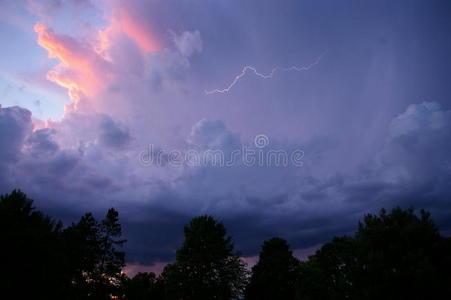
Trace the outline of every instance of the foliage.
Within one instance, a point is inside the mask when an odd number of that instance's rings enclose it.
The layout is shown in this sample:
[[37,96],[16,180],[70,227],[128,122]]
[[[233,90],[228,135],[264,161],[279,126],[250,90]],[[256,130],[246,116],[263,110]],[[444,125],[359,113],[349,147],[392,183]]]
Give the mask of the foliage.
[[234,299],[242,295],[243,290],[246,283],[246,272],[244,263],[240,260],[238,252],[234,252],[234,247],[230,237],[226,237],[226,230],[222,223],[218,222],[210,216],[201,216],[193,219],[184,229],[185,240],[182,246],[176,253],[176,262],[166,267],[162,275],[163,280],[166,288],[166,295],[167,299],[203,300],[222,299]]
[[407,210],[396,208],[389,213],[382,209],[378,215],[368,214],[359,225],[354,235],[333,238],[306,261],[301,262],[294,258],[287,242],[279,237],[264,241],[257,264],[252,268],[252,275],[249,280],[249,274],[223,224],[208,216],[202,216],[192,219],[184,228],[185,241],[176,254],[175,262],[166,266],[162,274],[158,277],[153,273],[139,273],[130,279],[122,273],[125,262],[125,254],[120,249],[124,243],[118,212],[112,208],[108,210],[104,219],[98,221],[91,212],[84,214],[78,221],[65,228],[58,222],[33,208],[33,201],[20,191],[14,190],[9,194],[0,196],[0,233],[2,240],[0,251],[2,271],[0,275],[0,296],[17,299],[76,300],[93,299],[97,300],[110,299],[143,300],[225,300],[234,299],[261,300],[295,299],[308,300],[451,299],[451,239],[442,236],[427,212],[422,210],[417,215],[412,208]]
[[74,274],[72,278],[71,295],[88,295],[88,298],[99,299],[108,299],[110,295],[118,294],[121,283],[124,279],[121,271],[125,264],[125,256],[124,252],[118,251],[117,247],[120,247],[126,241],[119,239],[121,232],[121,228],[118,217],[118,212],[112,208],[108,210],[105,218],[99,223],[90,212],[81,217],[79,223],[73,224],[64,231],[64,239],[71,264],[74,269]]
[[85,214],[79,222],[63,229],[62,224],[54,220],[33,208],[32,201],[24,193],[15,190],[11,194],[0,196],[0,233],[4,241],[0,250],[0,255],[2,259],[1,286],[2,293],[13,295],[18,299],[109,299],[110,295],[117,294],[123,277],[121,271],[124,264],[124,253],[116,249],[125,242],[119,239],[121,232],[117,211],[113,209],[108,210],[105,219],[99,222],[89,213]]
[[246,300],[274,300],[281,299],[290,300],[294,299],[295,294],[296,274],[299,261],[293,255],[287,242],[283,239],[275,237],[264,242],[259,257],[259,261],[252,269],[252,276],[246,290]]
[[450,271],[450,245],[449,238],[443,238],[430,218],[430,214],[422,210],[418,217],[412,209],[404,210],[395,207],[388,215],[384,209],[377,215],[370,214],[365,216],[363,223],[359,223],[358,229],[353,237],[346,237],[336,238],[322,246],[320,250],[305,263],[300,265],[299,294],[301,299],[443,299],[444,295],[451,296],[449,285],[451,281]]
[[158,299],[154,298],[157,292],[157,279],[154,273],[151,272],[147,273],[148,272],[142,273],[141,272],[136,274],[133,278],[127,278],[124,283],[124,292],[127,300],[141,300]]
[[18,299],[25,299],[35,295],[44,295],[48,299],[56,299],[61,288],[63,278],[59,277],[64,271],[62,263],[64,259],[61,255],[60,239],[61,231],[61,224],[35,210],[32,205],[33,201],[27,198],[25,194],[15,189],[9,194],[0,196],[0,234],[2,241],[0,252],[2,270],[0,280],[1,294],[13,294]]

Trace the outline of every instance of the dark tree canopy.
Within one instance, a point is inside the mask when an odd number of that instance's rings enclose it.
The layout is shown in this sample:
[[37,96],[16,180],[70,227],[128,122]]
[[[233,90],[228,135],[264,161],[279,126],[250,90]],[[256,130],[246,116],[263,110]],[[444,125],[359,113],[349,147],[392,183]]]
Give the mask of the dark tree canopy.
[[185,240],[182,246],[176,253],[176,262],[166,267],[162,275],[162,277],[166,285],[166,294],[168,299],[202,300],[221,299],[233,299],[241,295],[245,285],[246,275],[245,267],[234,248],[231,238],[226,236],[226,230],[222,223],[218,222],[212,216],[201,216],[193,219],[184,229]]
[[90,213],[86,213],[76,222],[65,228],[58,222],[33,207],[33,201],[20,191],[14,190],[9,194],[0,196],[0,235],[2,239],[0,250],[1,267],[0,278],[0,299],[90,300],[122,299],[127,300],[227,300],[238,299],[255,300],[396,300],[451,299],[451,238],[443,237],[427,212],[422,210],[417,215],[412,208],[407,210],[396,208],[389,213],[382,209],[378,215],[367,214],[352,236],[336,237],[324,245],[306,261],[299,261],[294,257],[287,242],[280,238],[273,238],[263,243],[258,262],[252,269],[252,275],[248,281],[248,273],[223,224],[208,216],[201,216],[193,219],[184,227],[185,241],[176,254],[176,263],[167,265],[161,275],[157,277],[152,273],[140,273],[129,279],[122,271],[125,264],[125,255],[120,248],[124,244],[118,211],[112,208],[108,210],[104,218],[99,221]]
[[295,296],[296,273],[299,261],[293,256],[287,241],[276,237],[264,242],[259,257],[259,261],[252,269],[252,275],[246,290],[245,297],[246,300],[276,300],[280,299],[293,300]]
[[121,232],[117,211],[113,209],[108,210],[105,219],[99,222],[89,213],[85,214],[79,222],[63,229],[62,224],[54,220],[33,208],[32,202],[24,193],[15,190],[11,194],[0,196],[0,232],[2,239],[2,245],[0,249],[0,256],[2,260],[1,285],[1,292],[10,295],[15,295],[15,299],[110,299],[111,295],[118,294],[122,276],[121,271],[124,264],[124,253],[116,249],[125,242],[119,239]]
[[94,299],[108,299],[110,295],[117,295],[123,278],[121,271],[125,264],[125,253],[117,249],[126,241],[120,239],[121,233],[121,227],[119,223],[118,212],[112,208],[108,210],[105,218],[99,223],[90,212],[81,217],[78,223],[73,224],[64,231],[64,235],[68,252],[70,256],[70,261],[74,269],[74,274],[72,279],[71,294],[82,295],[88,295]]
[[61,232],[61,225],[33,208],[33,201],[28,199],[26,195],[18,190],[14,190],[9,194],[0,196],[0,234],[2,241],[0,249],[1,265],[0,279],[1,293],[5,295],[9,294],[21,299],[30,298],[34,295],[44,295],[48,299],[55,299],[61,291],[63,279],[60,275],[64,273],[64,258],[61,254],[60,236]]
[[158,293],[157,279],[154,273],[149,272],[144,273],[140,272],[135,275],[134,277],[126,279],[124,282],[124,292],[127,300],[141,300],[162,299],[157,297]]
[[395,208],[389,214],[383,209],[379,215],[366,215],[363,222],[359,224],[358,230],[353,237],[334,238],[331,242],[327,243],[307,262],[302,264],[300,268],[300,281],[301,299],[443,299],[451,297],[450,289],[451,277],[451,251],[449,238],[443,238],[430,218],[430,214],[422,210],[417,216],[412,209],[406,210]]

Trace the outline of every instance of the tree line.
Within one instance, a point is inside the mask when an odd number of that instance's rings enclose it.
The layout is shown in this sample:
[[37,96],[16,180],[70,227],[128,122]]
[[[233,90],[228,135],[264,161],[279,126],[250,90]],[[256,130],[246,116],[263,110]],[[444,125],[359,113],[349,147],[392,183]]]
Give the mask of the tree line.
[[0,248],[1,265],[0,280],[0,299],[57,299],[80,300],[84,299],[165,300],[229,300],[234,299],[259,300],[420,299],[451,299],[451,238],[442,236],[428,213],[422,209],[418,214],[412,209],[395,208],[389,212],[382,209],[378,215],[369,214],[364,217],[353,235],[335,237],[324,245],[304,262],[295,258],[286,240],[276,237],[263,242],[257,263],[249,271],[222,223],[207,215],[194,218],[184,228],[185,240],[176,253],[175,262],[167,265],[159,276],[150,272],[137,274],[131,278],[122,272],[125,265],[125,253],[120,249],[126,241],[122,237],[118,211],[113,208],[109,209],[102,220],[97,220],[91,213],[87,213],[67,227],[33,207],[33,201],[20,191],[15,190],[0,197],[0,232],[2,240]]

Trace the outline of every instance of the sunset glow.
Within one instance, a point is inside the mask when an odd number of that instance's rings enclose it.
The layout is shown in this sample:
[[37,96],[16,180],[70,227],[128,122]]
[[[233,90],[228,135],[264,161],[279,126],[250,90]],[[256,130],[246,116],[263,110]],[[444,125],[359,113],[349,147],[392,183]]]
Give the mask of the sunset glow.
[[41,24],[35,24],[34,29],[38,36],[38,44],[47,50],[50,58],[56,58],[61,62],[47,73],[47,79],[69,90],[68,95],[75,104],[84,96],[92,97],[99,91],[105,88],[112,73],[112,69],[111,65],[90,48],[90,45],[84,44],[69,36],[56,34],[52,29]]

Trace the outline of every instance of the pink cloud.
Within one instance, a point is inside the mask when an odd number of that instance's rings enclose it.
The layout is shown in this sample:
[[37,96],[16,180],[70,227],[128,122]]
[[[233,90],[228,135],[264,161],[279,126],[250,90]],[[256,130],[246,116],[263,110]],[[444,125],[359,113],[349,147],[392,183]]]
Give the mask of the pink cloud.
[[[99,30],[92,36],[81,39],[65,34],[58,33],[48,26],[38,23],[33,27],[38,36],[37,43],[48,51],[49,57],[59,60],[59,64],[47,72],[47,79],[67,89],[69,97],[73,103],[65,109],[74,110],[79,109],[83,98],[91,101],[114,82],[119,76],[125,77],[129,67],[123,63],[129,61],[122,59],[115,61],[118,51],[122,54],[118,57],[131,56],[129,48],[120,43],[121,37],[126,37],[131,43],[135,44],[137,49],[144,54],[161,50],[161,43],[156,36],[150,29],[147,21],[134,15],[133,10],[123,5],[113,4],[112,13],[107,19],[107,25]],[[111,51],[114,46],[116,55],[111,55]]]
[[145,54],[163,50],[162,42],[155,31],[151,29],[148,20],[141,17],[136,13],[136,9],[131,5],[126,5],[122,2],[113,2],[110,16],[107,17],[108,25],[99,31],[98,36],[98,44],[97,51],[102,55],[108,59],[112,59],[108,54],[108,50],[115,44],[120,37],[126,37],[135,44],[140,51]]
[[152,272],[156,274],[156,275],[160,275],[163,272],[164,268],[168,263],[169,262],[157,262],[157,263],[150,265],[146,265],[138,263],[127,263],[123,271],[127,276],[132,277],[138,273],[141,272]]
[[139,19],[132,15],[131,11],[123,8],[119,9],[115,20],[117,21],[123,32],[125,34],[135,42],[143,52],[148,53],[156,51],[161,49],[160,43],[152,32],[148,29],[143,26],[139,23]]
[[93,50],[92,46],[87,43],[84,43],[70,36],[55,33],[52,29],[42,24],[35,24],[34,30],[38,35],[38,44],[47,50],[50,58],[56,58],[61,62],[47,73],[47,79],[67,89],[70,98],[76,106],[83,96],[91,97],[107,86],[114,76],[113,69],[111,65]]

